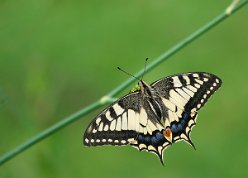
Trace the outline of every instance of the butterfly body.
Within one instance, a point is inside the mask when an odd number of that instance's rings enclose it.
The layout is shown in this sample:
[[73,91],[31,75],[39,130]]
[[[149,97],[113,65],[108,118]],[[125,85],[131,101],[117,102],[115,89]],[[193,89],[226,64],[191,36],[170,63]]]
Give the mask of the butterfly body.
[[196,72],[194,73],[189,73],[173,75],[156,81],[150,85],[142,80],[138,83],[140,89],[121,98],[100,113],[92,122],[87,129],[84,135],[84,144],[88,146],[109,145],[131,145],[140,150],[144,150],[155,153],[163,164],[163,150],[167,148],[170,145],[182,139],[194,147],[190,137],[191,130],[195,124],[198,111],[205,104],[207,100],[221,85],[221,81],[219,78],[212,74],[201,72]]

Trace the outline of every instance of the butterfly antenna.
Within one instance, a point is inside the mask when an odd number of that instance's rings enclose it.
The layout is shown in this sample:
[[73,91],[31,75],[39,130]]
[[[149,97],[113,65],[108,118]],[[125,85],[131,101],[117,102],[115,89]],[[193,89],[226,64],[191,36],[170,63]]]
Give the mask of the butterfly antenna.
[[149,58],[146,58],[145,61],[145,65],[143,73],[141,79],[142,80],[144,75],[146,72],[146,70],[147,62]]
[[140,79],[131,74],[124,70],[119,67],[116,68],[121,71],[130,76],[131,76],[137,80],[140,81]]

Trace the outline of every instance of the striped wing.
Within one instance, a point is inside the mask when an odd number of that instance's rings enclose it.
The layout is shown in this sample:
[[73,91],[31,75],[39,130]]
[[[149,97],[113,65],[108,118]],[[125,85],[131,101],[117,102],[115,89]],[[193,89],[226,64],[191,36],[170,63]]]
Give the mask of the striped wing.
[[162,100],[164,104],[168,109],[165,117],[164,124],[165,128],[170,127],[172,132],[173,138],[173,142],[183,140],[190,144],[194,147],[194,146],[190,138],[190,134],[194,125],[195,125],[197,116],[197,112],[202,108],[207,101],[210,96],[221,86],[221,79],[212,74],[200,72],[194,73],[188,73],[175,75],[166,77],[155,82],[151,85],[161,96]]
[[159,123],[153,123],[149,120],[145,110],[142,106],[141,95],[140,91],[125,96],[114,103],[98,115],[88,127],[84,135],[84,144],[88,146],[109,145],[125,145],[129,144],[136,145],[137,143],[137,139],[139,134],[148,134],[152,135],[152,132],[163,129],[162,125],[158,122]]

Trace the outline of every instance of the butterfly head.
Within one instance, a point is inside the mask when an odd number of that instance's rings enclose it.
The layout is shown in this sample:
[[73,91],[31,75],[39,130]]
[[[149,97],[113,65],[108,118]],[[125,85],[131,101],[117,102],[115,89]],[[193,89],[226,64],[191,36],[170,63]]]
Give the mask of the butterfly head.
[[144,81],[142,80],[141,79],[138,83],[139,86],[142,93],[146,96],[152,96],[152,90],[151,86]]
[[167,141],[168,140],[171,144],[172,142],[172,132],[170,128],[168,127],[164,130],[163,135]]

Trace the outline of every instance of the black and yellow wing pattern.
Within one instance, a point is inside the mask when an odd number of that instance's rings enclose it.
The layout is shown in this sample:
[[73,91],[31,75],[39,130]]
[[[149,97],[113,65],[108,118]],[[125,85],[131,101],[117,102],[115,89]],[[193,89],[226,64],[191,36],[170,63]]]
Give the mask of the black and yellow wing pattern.
[[222,82],[220,78],[212,74],[203,72],[193,72],[191,73],[186,73],[169,76],[156,81],[150,85],[143,81],[144,80],[139,81],[140,90],[129,94],[121,98],[105,109],[90,123],[84,135],[83,141],[86,146],[115,145],[131,145],[139,149],[154,153],[159,157],[163,164],[163,151],[170,145],[182,139],[194,147],[190,137],[193,126],[195,126],[198,112],[205,104],[211,95],[220,87]]

